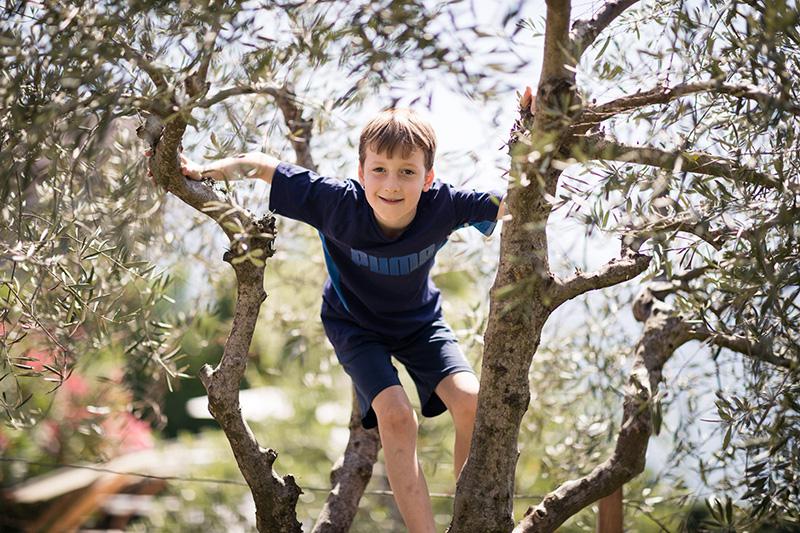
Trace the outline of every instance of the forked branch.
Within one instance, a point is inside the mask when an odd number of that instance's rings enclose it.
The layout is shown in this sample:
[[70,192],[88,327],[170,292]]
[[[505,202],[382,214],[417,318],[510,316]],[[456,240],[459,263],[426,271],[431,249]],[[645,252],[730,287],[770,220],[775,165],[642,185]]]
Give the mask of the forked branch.
[[620,258],[615,258],[598,270],[590,273],[577,273],[566,279],[556,278],[551,290],[553,309],[567,301],[589,291],[611,286],[630,280],[646,270],[652,257],[636,253],[629,253]]
[[583,53],[597,38],[603,30],[607,27],[627,9],[639,0],[612,0],[605,3],[597,13],[592,18],[585,20],[579,20],[573,23],[571,34],[572,48],[576,58],[580,58]]
[[[280,477],[273,471],[272,466],[277,456],[276,452],[261,447],[243,417],[239,404],[239,388],[247,363],[249,350],[260,306],[266,297],[263,287],[264,260],[273,254],[271,246],[274,239],[274,219],[269,215],[256,220],[245,210],[235,205],[209,181],[199,182],[189,180],[180,174],[177,155],[186,127],[186,121],[180,113],[168,117],[151,114],[138,133],[149,145],[153,153],[150,165],[155,180],[186,203],[207,214],[216,221],[231,240],[231,249],[223,258],[232,264],[236,274],[238,294],[231,331],[225,345],[221,362],[213,369],[207,365],[201,370],[200,377],[208,392],[209,409],[222,428],[230,444],[238,465],[252,492],[256,508],[256,524],[259,531],[276,531],[299,532],[301,528],[296,516],[296,504],[301,491],[291,476]],[[190,92],[206,86],[202,69],[187,80],[187,88]],[[260,261],[239,260],[244,253],[253,254],[258,251]]]
[[582,478],[566,482],[546,496],[538,506],[529,508],[524,517],[515,529],[515,533],[552,532],[572,516],[599,499],[611,494],[624,484],[644,471],[648,442],[654,427],[652,414],[664,365],[679,346],[692,339],[689,329],[681,318],[648,306],[646,314],[639,317],[645,320],[644,331],[635,349],[632,371],[627,383],[623,405],[623,416],[614,451],[609,458]]

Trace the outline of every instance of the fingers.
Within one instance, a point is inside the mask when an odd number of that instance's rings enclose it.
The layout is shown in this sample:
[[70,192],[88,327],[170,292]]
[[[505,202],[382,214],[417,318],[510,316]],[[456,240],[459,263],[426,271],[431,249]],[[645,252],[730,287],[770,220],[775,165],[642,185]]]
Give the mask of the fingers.
[[536,99],[534,94],[533,96],[532,90],[530,86],[526,86],[525,90],[523,94],[520,99],[520,107],[523,109],[529,108],[531,113],[534,114],[536,107]]
[[197,168],[193,166],[189,166],[188,164],[181,164],[180,169],[182,175],[187,178],[197,181],[202,181],[203,177],[201,173]]
[[532,96],[532,92],[530,86],[526,86],[525,90],[523,94],[520,99],[520,107],[525,108],[529,106]]
[[180,171],[183,176],[192,179],[196,179],[193,175],[193,174],[188,168],[186,163],[182,160],[181,164],[180,165]]
[[[190,179],[199,181],[203,179],[201,173],[196,165],[184,155],[181,150],[179,154],[180,171],[183,176]],[[153,150],[148,148],[144,152],[145,157],[153,157]],[[152,170],[148,165],[147,175],[150,177],[154,177]],[[180,148],[182,151],[182,146]]]
[[195,164],[190,161],[183,153],[179,153],[179,161],[181,174],[185,177],[191,179],[200,181],[202,177],[197,169]]

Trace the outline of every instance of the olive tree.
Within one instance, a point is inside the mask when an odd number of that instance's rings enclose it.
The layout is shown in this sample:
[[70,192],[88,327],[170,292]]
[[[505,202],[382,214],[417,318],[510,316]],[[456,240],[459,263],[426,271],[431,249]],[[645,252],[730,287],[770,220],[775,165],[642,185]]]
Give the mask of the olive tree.
[[[450,531],[551,531],[594,502],[613,493],[644,470],[648,442],[660,424],[664,369],[679,347],[694,340],[741,354],[748,380],[736,396],[718,398],[728,459],[749,461],[744,477],[751,518],[797,514],[797,253],[797,144],[798,12],[794,4],[611,0],[585,17],[573,16],[569,1],[548,0],[543,25],[543,50],[539,77],[524,64],[515,67],[516,86],[535,85],[534,92],[523,94],[507,145],[510,156],[508,206],[484,342],[478,415],[469,458],[458,481]],[[228,185],[185,180],[177,160],[190,126],[203,133],[225,118],[243,132],[237,139],[208,139],[221,152],[285,137],[298,164],[316,169],[315,138],[325,134],[331,113],[352,109],[369,93],[412,71],[420,75],[420,94],[426,76],[436,72],[473,95],[491,99],[500,86],[487,84],[489,69],[470,70],[470,43],[484,34],[452,14],[460,2],[448,2],[433,10],[426,2],[376,2],[166,3],[50,4],[9,10],[4,21],[3,125],[4,209],[4,260],[11,263],[4,322],[28,321],[68,348],[70,319],[56,306],[50,329],[43,327],[42,312],[30,304],[43,295],[35,282],[24,295],[13,280],[43,278],[66,259],[81,277],[59,284],[72,308],[111,324],[119,322],[113,298],[102,309],[94,276],[82,262],[103,256],[110,272],[132,272],[152,282],[123,256],[111,254],[102,240],[105,229],[122,220],[158,231],[124,202],[148,182],[144,166],[134,155],[109,161],[119,168],[113,176],[94,174],[106,130],[126,117],[138,117],[138,136],[151,155],[146,165],[159,189],[215,221],[229,243],[224,258],[236,273],[237,298],[232,327],[220,363],[201,372],[212,414],[223,429],[255,500],[259,531],[298,531],[295,508],[301,491],[292,476],[275,472],[277,452],[260,445],[240,413],[238,392],[264,293],[262,276],[275,249],[275,219],[243,208]],[[587,293],[630,281],[645,273],[646,281],[630,307],[643,329],[634,347],[612,455],[575,479],[565,481],[515,523],[513,505],[520,426],[530,403],[529,376],[547,319],[562,305]],[[314,530],[339,531],[349,528],[378,452],[377,435],[360,427],[354,407],[347,449],[331,473],[332,489]],[[548,221],[564,209],[587,227],[620,235],[620,256],[596,271],[558,274],[549,265]],[[169,366],[171,351],[163,325],[150,325],[163,332],[136,348],[160,355],[146,360]],[[261,139],[248,114],[276,109],[282,120]],[[103,212],[77,216],[84,197],[106,186]],[[26,222],[25,195],[51,210],[40,227]],[[55,240],[51,223],[69,205],[74,233]],[[538,20],[518,20],[518,32],[536,32]],[[143,195],[156,212],[163,199],[150,188]],[[3,335],[7,362],[19,335]],[[110,290],[121,290],[128,280],[105,275]],[[525,14],[523,1],[509,10],[508,21]],[[95,241],[83,239],[91,226],[96,228]],[[231,102],[252,102],[239,113]]]
[[[516,531],[552,531],[582,508],[610,494],[643,471],[648,442],[659,420],[663,370],[677,348],[693,339],[740,353],[751,361],[759,397],[748,405],[723,399],[720,410],[731,429],[747,437],[749,453],[769,449],[770,455],[757,457],[764,469],[748,469],[754,515],[767,509],[796,516],[797,490],[775,480],[796,475],[796,450],[797,286],[796,211],[798,188],[795,139],[798,111],[792,92],[797,85],[797,9],[787,5],[708,2],[695,6],[666,2],[639,5],[634,1],[609,1],[588,20],[572,20],[569,2],[547,1],[543,64],[538,83],[535,114],[524,108],[510,140],[513,179],[507,199],[511,218],[503,227],[499,272],[492,291],[492,305],[486,334],[477,422],[470,457],[458,484],[452,530],[508,531],[514,527],[511,511],[516,461],[516,441],[529,396],[527,377],[547,317],[562,304],[586,292],[631,279],[651,266],[657,284],[646,286],[633,304],[634,317],[643,323],[642,335],[631,351],[632,361],[616,443],[612,455],[578,479],[566,481],[525,514]],[[548,264],[547,221],[556,206],[580,196],[559,193],[571,165],[599,165],[601,179],[582,192],[599,200],[581,214],[587,223],[621,233],[621,256],[597,271],[563,276],[552,272]],[[611,33],[614,26],[652,32],[643,52],[653,60],[634,70],[629,54],[630,38]],[[599,103],[577,75],[604,77],[626,89],[619,98]],[[633,120],[644,126],[631,130]]]
[[[474,27],[453,27],[450,10],[457,1],[433,10],[420,2],[279,2],[269,3],[213,2],[191,5],[155,2],[85,4],[80,2],[9,5],[3,15],[2,161],[6,169],[2,183],[3,215],[4,308],[2,317],[5,378],[16,386],[3,391],[6,415],[18,429],[36,422],[37,412],[23,409],[32,394],[41,392],[29,380],[60,385],[77,364],[89,364],[85,355],[110,342],[122,342],[133,374],[149,374],[153,384],[181,375],[177,356],[180,328],[153,318],[159,302],[167,300],[168,277],[157,272],[152,246],[164,251],[172,239],[158,240],[160,226],[168,226],[172,199],[217,222],[229,244],[224,257],[236,273],[238,293],[231,332],[220,364],[201,373],[210,398],[210,410],[224,430],[255,499],[259,530],[298,530],[294,508],[300,491],[290,475],[281,477],[271,469],[277,453],[260,446],[239,411],[239,389],[260,304],[264,299],[263,272],[275,235],[274,219],[268,213],[257,217],[241,205],[234,190],[225,185],[187,182],[177,172],[177,159],[188,125],[205,134],[219,155],[257,143],[273,149],[287,139],[298,163],[313,169],[312,133],[329,129],[334,114],[357,108],[365,96],[414,68],[447,75],[467,91],[488,80],[486,74],[469,72],[466,63],[468,37],[477,35]],[[378,436],[361,428],[354,410],[351,438],[342,461],[333,468],[331,495],[318,520],[317,530],[347,529],[378,453]],[[219,140],[212,127],[223,119],[237,126],[237,135]],[[248,116],[277,110],[282,121],[253,123]],[[53,361],[32,361],[31,346],[55,355]],[[158,410],[157,397],[149,390],[139,395],[151,410]],[[420,96],[425,94],[424,79],[418,78]],[[494,90],[491,79],[481,89]],[[437,39],[448,25],[453,31]],[[144,142],[137,146],[133,130]]]

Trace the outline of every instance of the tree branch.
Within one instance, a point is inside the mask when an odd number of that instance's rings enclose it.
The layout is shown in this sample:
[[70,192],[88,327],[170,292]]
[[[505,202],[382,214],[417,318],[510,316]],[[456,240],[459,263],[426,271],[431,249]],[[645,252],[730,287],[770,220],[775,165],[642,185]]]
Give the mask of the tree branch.
[[630,280],[646,270],[652,258],[644,254],[632,253],[612,260],[597,271],[590,273],[577,273],[569,278],[562,280],[556,277],[550,292],[553,309],[567,301],[589,291],[615,285]]
[[[277,453],[260,446],[243,417],[239,405],[239,386],[247,364],[248,352],[261,304],[266,297],[263,287],[264,267],[248,260],[236,262],[237,257],[260,249],[262,261],[272,255],[271,245],[274,238],[274,218],[268,215],[258,220],[253,220],[246,211],[230,204],[209,182],[193,182],[180,175],[177,165],[178,146],[186,123],[177,117],[165,126],[157,148],[155,177],[182,200],[214,218],[232,241],[231,250],[225,254],[225,260],[231,263],[237,276],[238,294],[231,331],[225,345],[221,362],[213,369],[207,365],[201,370],[200,378],[208,392],[210,411],[222,428],[230,444],[238,465],[253,494],[256,507],[257,527],[259,531],[301,531],[295,510],[300,491],[292,476],[279,477],[272,469]],[[218,201],[220,207],[210,211],[206,208],[209,201]]]
[[145,55],[131,46],[127,43],[112,38],[111,42],[117,47],[121,57],[133,63],[147,74],[156,87],[160,90],[166,90],[168,86],[167,77],[167,70],[156,66],[150,58],[145,57]]
[[249,94],[265,94],[271,96],[276,97],[280,89],[272,85],[264,84],[256,84],[254,85],[241,85],[221,90],[210,97],[198,101],[191,107],[204,108],[209,108],[218,103],[234,96]]
[[610,102],[585,109],[576,121],[575,133],[584,133],[601,122],[618,114],[656,104],[666,104],[680,97],[701,92],[710,92],[754,100],[765,107],[782,109],[793,115],[800,116],[800,105],[775,97],[764,89],[751,85],[729,84],[714,80],[700,82],[680,84],[673,87],[657,87],[650,90],[619,98]]
[[748,357],[780,367],[790,369],[793,365],[792,361],[781,356],[775,355],[771,339],[766,338],[759,341],[755,342],[743,337],[713,331],[701,326],[692,329],[693,338],[697,340],[707,341],[709,343],[738,352]]
[[216,42],[222,26],[220,19],[216,17],[207,32],[202,37],[198,36],[202,43],[201,48],[196,59],[198,66],[194,74],[188,76],[186,82],[187,93],[192,99],[200,98],[208,92],[209,84],[206,82],[209,68],[214,54]]
[[[571,2],[562,0],[546,0],[547,7],[542,70],[540,76],[540,84],[548,82],[552,79],[567,79],[574,80],[574,73],[564,67],[576,65],[576,57],[569,57],[569,23],[571,12]],[[537,96],[537,102],[542,103],[541,99]]]
[[361,414],[354,392],[353,399],[352,412],[349,425],[350,437],[343,455],[334,466],[330,474],[332,488],[320,513],[312,533],[335,533],[349,530],[358,508],[358,504],[370,479],[380,446],[377,429],[365,430],[361,423]]
[[681,232],[693,234],[706,242],[718,250],[729,237],[736,233],[728,229],[711,229],[710,222],[704,214],[687,211],[681,211],[670,216],[662,217],[655,220],[649,220],[639,226],[628,226],[622,229],[624,239],[642,243],[649,238],[672,232]]
[[591,19],[585,20],[579,20],[573,23],[571,34],[572,48],[574,54],[576,58],[580,58],[584,52],[596,39],[604,29],[627,9],[639,0],[611,0],[604,5]]
[[257,84],[255,85],[242,85],[221,90],[212,96],[198,101],[189,107],[208,108],[230,97],[248,94],[264,94],[274,97],[276,104],[280,109],[284,117],[284,121],[289,131],[289,139],[295,152],[297,164],[316,172],[316,165],[310,151],[310,140],[313,121],[303,117],[303,109],[298,105],[299,99],[288,86],[281,87],[265,84]]
[[595,135],[585,137],[580,146],[586,156],[590,159],[611,160],[657,167],[672,171],[683,171],[721,177],[764,187],[782,190],[787,186],[793,190],[800,190],[800,185],[782,182],[772,176],[738,164],[732,160],[703,152],[679,151],[667,151],[652,147],[626,145]]
[[516,533],[552,532],[572,516],[595,501],[611,494],[620,487],[644,471],[648,441],[658,421],[653,419],[655,396],[662,378],[662,368],[679,346],[693,338],[689,329],[679,317],[652,308],[642,317],[645,322],[644,331],[635,349],[633,367],[625,391],[622,422],[612,456],[596,467],[587,475],[579,479],[566,482],[546,496],[538,506],[529,508],[523,519],[513,531]]
[[530,391],[527,377],[532,359],[540,340],[541,330],[551,310],[546,300],[552,280],[548,264],[546,222],[552,211],[548,196],[554,196],[561,170],[552,160],[570,136],[566,125],[578,110],[574,71],[574,60],[569,53],[570,1],[548,0],[543,61],[536,98],[536,114],[531,115],[529,106],[521,106],[519,119],[513,127],[509,147],[511,158],[510,181],[506,204],[511,218],[503,227],[499,266],[493,285],[481,372],[481,389],[469,457],[458,479],[450,533],[507,533],[514,526],[513,509],[514,480],[518,457],[517,446],[522,418],[529,405]]
[[243,417],[239,402],[239,389],[246,365],[248,351],[259,312],[260,305],[266,297],[263,287],[263,269],[245,261],[233,266],[237,276],[238,293],[231,332],[226,342],[222,358],[218,366],[213,369],[207,364],[201,369],[200,378],[208,392],[209,410],[223,430],[229,442],[239,468],[252,491],[256,507],[257,530],[261,532],[276,531],[301,532],[301,526],[296,516],[296,505],[301,491],[290,474],[282,478],[275,473],[272,467],[277,455],[275,451],[261,447]]
[[[203,182],[189,180],[180,174],[177,156],[186,127],[186,122],[182,114],[178,113],[167,117],[151,114],[137,132],[152,148],[151,169],[155,180],[186,203],[207,214],[219,224],[231,241],[230,249],[223,258],[233,266],[237,279],[237,298],[231,331],[225,345],[222,358],[215,369],[207,365],[201,369],[200,378],[208,392],[210,411],[225,433],[240,469],[252,492],[256,508],[256,524],[259,531],[276,531],[299,532],[302,528],[296,517],[296,505],[301,491],[290,474],[281,478],[272,469],[277,452],[261,447],[243,417],[239,404],[239,387],[248,361],[248,353],[261,303],[267,298],[263,288],[264,261],[273,254],[274,219],[270,214],[256,220],[245,210],[235,205],[208,180]],[[194,78],[195,87],[206,85],[200,72]]]
[[275,95],[276,104],[280,109],[284,117],[284,121],[289,131],[289,139],[295,152],[297,164],[306,168],[317,171],[316,165],[311,154],[310,147],[311,132],[313,124],[313,120],[302,116],[303,110],[298,104],[298,100],[296,96],[289,86],[284,86]]
[[[263,265],[250,260],[236,261],[237,257],[259,251],[257,259],[271,257],[274,237],[274,219],[270,216],[254,221],[250,213],[231,203],[227,197],[219,192],[212,181],[198,182],[186,179],[179,172],[177,155],[186,126],[182,113],[177,113],[165,118],[152,113],[137,133],[153,148],[152,170],[156,181],[185,202],[215,219],[232,241],[231,250],[225,254],[225,260],[231,263],[237,275],[238,295],[232,328],[219,365],[213,369],[207,365],[201,370],[201,379],[208,392],[210,410],[228,438],[239,468],[249,485],[256,504],[257,527],[259,531],[301,531],[296,515],[296,506],[301,491],[290,474],[281,478],[272,469],[277,453],[260,447],[242,415],[239,405],[239,386],[246,367],[248,351],[261,304],[266,297],[263,287]],[[358,508],[358,503],[369,480],[379,447],[378,432],[362,429],[357,404],[351,418],[350,437],[345,454],[332,471],[333,488],[314,531],[347,531]],[[299,164],[315,170],[309,146],[312,121],[303,118],[295,96],[285,87],[280,90],[269,88],[283,114]],[[187,92],[191,98],[199,98],[207,88],[205,80],[213,43],[208,48],[197,72],[186,79]],[[197,101],[188,107],[209,106],[233,95],[256,91],[240,87],[224,91],[208,99]]]

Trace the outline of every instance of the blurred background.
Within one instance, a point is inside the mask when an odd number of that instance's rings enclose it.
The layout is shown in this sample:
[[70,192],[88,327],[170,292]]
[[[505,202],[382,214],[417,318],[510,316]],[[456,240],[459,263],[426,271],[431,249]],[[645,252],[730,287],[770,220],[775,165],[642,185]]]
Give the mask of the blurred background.
[[[355,178],[359,129],[376,111],[392,105],[414,107],[431,121],[439,137],[437,178],[464,187],[505,190],[509,160],[505,144],[518,112],[519,91],[538,82],[545,2],[404,2],[249,2],[7,3],[0,24],[2,123],[0,204],[0,312],[2,423],[0,427],[0,531],[252,531],[255,508],[223,434],[208,414],[199,368],[218,363],[230,328],[236,293],[234,274],[221,257],[228,242],[208,218],[155,187],[147,176],[143,143],[136,137],[144,103],[161,94],[142,70],[163,70],[172,84],[194,68],[192,52],[202,47],[210,21],[225,20],[210,76],[216,89],[238,84],[292,84],[299,105],[314,122],[311,149],[322,175]],[[326,274],[318,236],[312,228],[280,218],[275,256],[267,262],[265,284],[268,297],[261,310],[241,394],[244,412],[261,445],[278,451],[277,472],[294,476],[303,491],[297,514],[309,531],[329,490],[329,471],[346,444],[352,390],[319,324],[320,293]],[[630,304],[640,285],[634,282],[587,295],[563,305],[549,320],[530,372],[531,403],[521,431],[515,517],[564,481],[585,474],[610,454],[616,435],[628,360],[641,328],[632,318]],[[660,435],[652,437],[646,472],[625,487],[625,525],[629,531],[722,531],[748,516],[747,505],[731,505],[747,490],[736,481],[750,464],[730,449],[718,402],[745,390],[751,371],[738,357],[691,342],[667,366]],[[579,66],[581,90],[588,98],[611,99],[666,68],[691,69],[691,39],[671,25],[706,3],[654,1],[632,15]],[[488,240],[473,229],[458,230],[437,257],[433,278],[444,294],[444,312],[470,362],[480,370],[483,333],[499,250],[500,227]],[[244,151],[263,150],[293,161],[289,133],[273,100],[259,94],[238,96],[207,109],[181,100],[190,115],[183,151],[199,162]],[[609,196],[601,187],[580,188],[599,175],[576,167],[568,170],[558,196],[568,198],[549,220],[551,268],[556,272],[590,271],[619,255],[619,240],[598,208]],[[440,531],[449,524],[452,506],[452,422],[447,415],[421,421],[419,448]],[[404,530],[379,459],[352,529],[360,533]],[[267,210],[269,187],[252,181],[231,183],[232,198],[259,215]],[[616,127],[632,138],[660,139],[662,124],[645,119]],[[573,517],[559,531],[594,531],[597,508],[593,505]],[[777,517],[763,518],[751,531],[793,531]],[[603,1],[574,1],[573,18],[593,14]],[[149,62],[130,58],[129,45],[142,50]],[[662,260],[643,277],[650,280],[666,269]],[[401,369],[407,391],[414,387]]]

